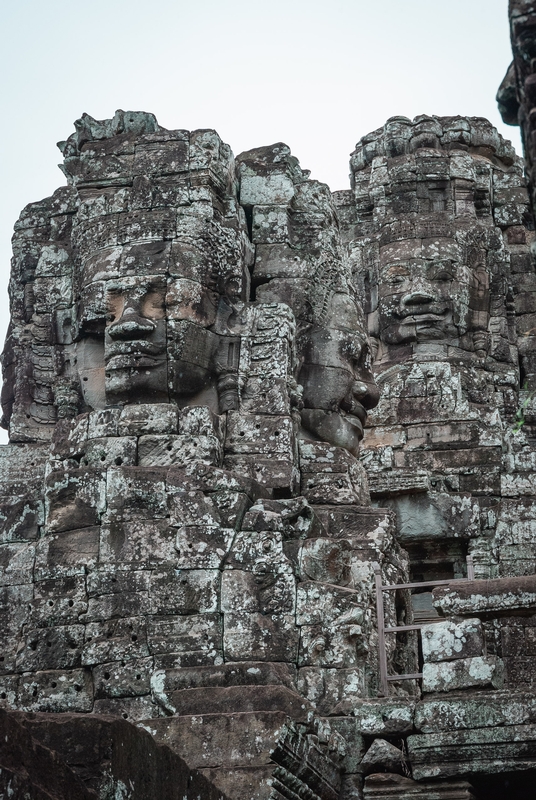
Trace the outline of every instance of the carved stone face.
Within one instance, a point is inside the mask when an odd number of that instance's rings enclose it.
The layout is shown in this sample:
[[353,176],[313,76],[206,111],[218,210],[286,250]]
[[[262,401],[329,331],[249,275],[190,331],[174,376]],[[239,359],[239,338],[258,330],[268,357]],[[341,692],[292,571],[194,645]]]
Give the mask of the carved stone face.
[[106,284],[106,307],[107,313],[104,340],[105,386],[107,401],[126,401],[132,393],[155,401],[168,399],[167,377],[166,322],[165,302],[166,292],[166,281],[162,278],[140,280],[136,278],[127,278],[121,281]]
[[475,273],[466,265],[452,261],[429,261],[398,262],[380,269],[379,292],[379,336],[386,344],[399,344],[407,342],[422,342],[461,337],[473,327],[473,320],[470,308],[473,295],[482,295],[482,290],[487,288],[481,284],[486,281],[486,275],[479,271]]
[[304,336],[302,346],[303,363],[299,375],[299,381],[303,387],[303,403],[302,420],[305,428],[323,440],[345,448],[356,455],[362,437],[367,410],[377,406],[379,393],[371,372],[371,360],[368,342],[357,306],[349,294],[338,292],[332,295],[323,326],[313,325]]
[[89,283],[82,289],[77,323],[79,332],[76,348],[76,363],[86,406],[97,408],[131,402],[141,403],[163,402],[195,395],[207,388],[213,381],[215,365],[220,337],[205,327],[214,322],[218,306],[218,295],[200,284],[180,278],[172,278],[163,274],[123,275],[116,265],[112,269],[103,258],[98,274],[103,280]]

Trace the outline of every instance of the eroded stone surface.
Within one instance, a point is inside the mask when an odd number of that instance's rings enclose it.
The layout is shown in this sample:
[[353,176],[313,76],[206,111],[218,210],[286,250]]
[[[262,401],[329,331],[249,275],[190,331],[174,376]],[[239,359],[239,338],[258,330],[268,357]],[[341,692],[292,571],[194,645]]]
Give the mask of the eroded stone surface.
[[[386,582],[407,579],[407,559],[395,540],[392,514],[371,511],[366,474],[357,456],[367,412],[378,402],[360,299],[342,243],[333,199],[327,186],[310,180],[285,145],[263,148],[235,157],[214,131],[166,131],[151,114],[118,111],[113,120],[97,121],[85,115],[61,147],[68,186],[24,211],[16,227],[11,287],[12,322],[4,354],[3,415],[12,441],[0,458],[3,482],[0,564],[2,583],[3,702],[24,711],[112,714],[157,729],[158,718],[201,720],[197,741],[205,756],[198,763],[182,739],[172,741],[224,791],[237,797],[298,789],[335,800],[339,793],[345,738],[320,719],[344,700],[377,694],[377,626],[374,614],[374,564],[379,564]],[[242,730],[235,754],[226,732],[235,722],[256,719],[261,740],[271,731],[261,762],[252,764],[251,729]],[[351,769],[357,769],[361,735],[355,719],[339,726],[355,746]],[[413,668],[414,653],[392,640],[388,660]],[[395,625],[408,600],[386,603],[386,619]],[[221,720],[209,738],[209,721]],[[299,753],[305,746],[314,767]]]
[[[536,617],[530,582],[536,571],[532,387],[534,312],[533,223],[520,160],[492,126],[480,118],[397,117],[359,142],[352,156],[352,189],[334,193],[310,177],[283,143],[251,150],[236,158],[214,131],[166,131],[151,114],[119,111],[111,121],[84,116],[61,147],[68,186],[24,210],[16,226],[11,287],[12,321],[4,353],[2,407],[11,442],[0,454],[0,565],[2,616],[1,705],[22,710],[37,732],[47,714],[71,720],[74,733],[108,714],[141,724],[155,753],[175,751],[206,776],[216,793],[239,799],[403,797],[471,798],[476,792],[458,776],[534,768],[532,718]],[[379,648],[374,582],[464,578],[468,553],[480,580],[410,596],[409,589],[383,593],[386,628],[460,615],[424,628],[422,689],[435,695],[420,701],[416,679],[391,681],[386,697],[378,696]],[[419,672],[416,633],[387,631],[385,655],[390,676]],[[503,105],[512,115],[517,71],[503,86]]]

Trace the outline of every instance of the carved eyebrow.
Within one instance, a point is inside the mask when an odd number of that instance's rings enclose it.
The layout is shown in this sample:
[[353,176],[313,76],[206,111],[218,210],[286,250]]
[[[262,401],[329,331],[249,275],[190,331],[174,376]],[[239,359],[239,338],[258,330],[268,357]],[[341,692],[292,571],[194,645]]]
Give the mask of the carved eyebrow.
[[387,279],[400,278],[405,278],[410,277],[410,272],[406,268],[390,267],[386,272],[384,277]]
[[447,275],[452,278],[456,277],[455,276],[456,270],[453,266],[447,265],[431,265],[428,270],[428,274],[434,276],[441,274]]

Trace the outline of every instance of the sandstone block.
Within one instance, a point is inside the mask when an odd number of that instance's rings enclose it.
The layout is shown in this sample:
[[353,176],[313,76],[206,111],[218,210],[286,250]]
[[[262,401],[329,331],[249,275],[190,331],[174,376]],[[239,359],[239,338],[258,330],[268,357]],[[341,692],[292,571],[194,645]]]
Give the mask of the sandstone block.
[[149,467],[182,466],[193,461],[200,461],[201,463],[219,465],[221,461],[221,449],[219,440],[214,436],[198,436],[169,435],[165,436],[140,436],[138,447],[138,462],[141,467]]
[[422,733],[430,733],[463,729],[490,728],[533,723],[536,718],[536,700],[530,692],[503,690],[501,691],[474,692],[469,694],[465,692],[437,698],[424,699],[417,703],[415,710],[415,728]]
[[146,567],[159,566],[164,562],[171,564],[176,563],[175,537],[176,529],[171,527],[167,520],[157,519],[139,519],[135,525],[130,521],[120,519],[118,514],[112,512],[104,519],[100,534],[99,553],[99,558],[102,563],[120,565],[129,563],[137,567],[142,562]]
[[100,530],[98,526],[77,530],[71,530],[55,534],[49,534],[39,541],[35,551],[35,578],[39,581],[77,575],[81,576],[96,565],[98,559]]
[[531,769],[535,759],[535,725],[515,725],[506,727],[484,728],[415,735],[408,737],[408,755],[412,764],[413,777],[418,781],[464,775],[472,772],[481,773],[504,772],[523,769]]
[[30,711],[63,712],[90,712],[93,705],[93,687],[90,676],[87,670],[79,669],[71,670],[54,670],[24,673],[20,678],[18,690],[18,706],[21,710]]
[[120,659],[126,661],[150,655],[147,644],[147,626],[146,619],[142,617],[129,617],[131,618],[117,619],[90,623],[86,624],[85,641],[82,653],[82,665],[89,666],[110,662]]
[[134,659],[126,662],[118,661],[99,665],[92,668],[92,673],[95,699],[108,698],[135,697],[150,694],[150,681],[153,665],[153,658]]
[[66,669],[80,666],[81,660],[81,653],[84,641],[84,625],[70,625],[36,629],[28,631],[25,635],[24,642],[17,655],[17,671],[40,671],[55,668]]
[[447,692],[465,688],[490,686],[494,688],[501,688],[503,683],[503,665],[501,660],[493,656],[475,656],[454,661],[444,662],[430,662],[424,664],[422,684],[424,692]]
[[246,686],[188,688],[172,692],[170,699],[171,706],[175,709],[175,713],[181,716],[197,714],[218,714],[229,713],[229,709],[233,709],[233,713],[240,713],[270,711],[283,711],[292,719],[297,722],[306,722],[310,706],[306,700],[288,687],[271,685],[267,686],[248,685]]
[[46,502],[46,523],[48,531],[56,533],[62,531],[84,528],[97,524],[99,520],[99,514],[103,512],[105,507],[106,474],[97,469],[87,469],[71,473],[60,471],[52,472],[47,479]]
[[150,616],[147,620],[147,637],[149,652],[154,655],[172,654],[176,655],[178,664],[186,666],[201,666],[217,663],[222,659],[221,643],[222,639],[222,616],[217,612],[202,614],[192,614],[184,616]]
[[295,625],[295,618],[293,614],[272,614],[266,615],[256,612],[229,612],[224,615],[223,640],[223,645],[226,661],[242,661],[250,659],[256,661],[274,661],[293,662],[297,657],[299,631]]
[[364,663],[360,665],[346,669],[317,666],[300,667],[298,671],[298,688],[301,694],[322,714],[339,713],[346,713],[350,714],[354,705],[359,703],[360,699],[366,694],[366,680]]
[[273,571],[266,565],[259,564],[259,568],[253,572],[248,572],[240,570],[225,570],[222,575],[221,600],[221,607],[223,612],[259,612],[263,614],[283,614],[294,613],[296,602],[296,583],[295,578],[292,574]]
[[211,525],[199,524],[197,525],[187,525],[176,529],[175,546],[175,555],[177,567],[183,570],[220,569],[224,559],[229,551],[235,535],[234,529]]
[[135,466],[137,458],[137,441],[135,437],[102,437],[90,439],[84,446],[81,462],[84,466],[106,468],[113,465],[119,466],[123,465],[128,466]]
[[133,436],[175,434],[178,429],[178,407],[163,403],[149,405],[148,404],[125,406],[121,412],[118,424],[118,436]]
[[362,771],[366,774],[374,773],[384,771],[397,774],[404,774],[404,770],[406,758],[401,750],[386,740],[378,738],[374,740],[362,759],[360,766]]
[[423,626],[421,630],[423,657],[425,662],[442,662],[468,658],[482,655],[484,650],[484,637],[481,621],[477,619],[465,619],[458,622],[450,620]]
[[217,611],[219,607],[221,572],[215,569],[211,570],[187,570],[170,567],[162,568],[151,571],[149,594],[151,607],[151,613],[158,615],[167,614],[183,614],[213,613]]
[[288,718],[283,712],[248,712],[241,714],[228,714],[177,716],[161,719],[152,719],[146,723],[149,730],[159,743],[166,745],[176,752],[182,752],[182,756],[192,767],[201,768],[215,765],[230,768],[238,766],[264,766],[270,764],[271,753],[280,737],[284,726]]

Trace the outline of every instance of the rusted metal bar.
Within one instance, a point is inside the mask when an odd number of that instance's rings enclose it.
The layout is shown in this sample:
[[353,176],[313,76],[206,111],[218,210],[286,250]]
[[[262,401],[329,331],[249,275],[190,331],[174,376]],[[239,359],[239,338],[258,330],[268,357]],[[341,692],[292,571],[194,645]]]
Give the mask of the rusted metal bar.
[[417,630],[421,630],[423,624],[412,624],[414,625],[409,625],[390,627],[384,627],[384,633],[399,632]]
[[395,591],[399,589],[409,589],[449,585],[466,580],[474,580],[474,571],[473,556],[467,555],[467,578],[400,584],[382,585],[381,571],[378,564],[374,565],[376,592],[376,599],[378,626],[378,641],[379,657],[380,679],[382,691],[385,696],[389,696],[389,682],[405,680],[422,679],[422,673],[408,674],[389,676],[387,672],[387,661],[385,641],[385,633],[392,633],[415,630],[420,631],[424,624],[385,627],[383,596],[383,591]]
[[375,563],[374,566],[376,593],[377,618],[378,624],[378,646],[379,664],[381,689],[384,696],[389,696],[389,688],[387,670],[387,662],[384,627],[385,627],[382,579],[380,565]]
[[467,580],[471,581],[474,580],[474,566],[473,557],[472,555],[468,555],[466,560],[467,564]]
[[382,587],[383,591],[410,588],[430,587],[434,586],[447,585],[467,580],[466,578],[459,578],[455,579],[445,580],[428,581],[422,582],[401,584],[385,585]]

